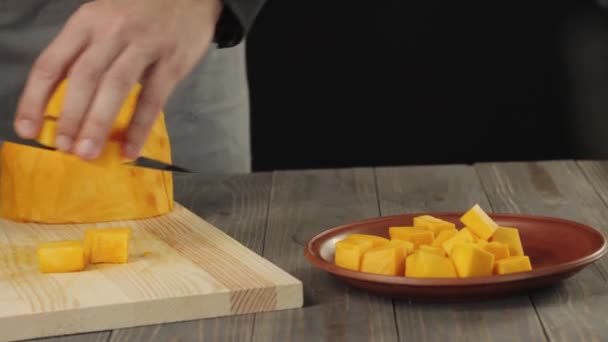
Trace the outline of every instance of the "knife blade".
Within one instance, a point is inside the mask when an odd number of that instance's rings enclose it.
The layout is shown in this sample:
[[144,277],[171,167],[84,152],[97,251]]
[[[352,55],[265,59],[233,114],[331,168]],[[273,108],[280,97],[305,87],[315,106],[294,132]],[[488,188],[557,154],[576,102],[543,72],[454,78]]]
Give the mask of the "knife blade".
[[[193,171],[183,167],[167,163],[151,158],[141,156],[136,159],[125,163],[127,165],[164,171],[184,173],[193,173]],[[14,131],[10,130],[9,134],[5,133],[0,137],[0,141],[13,143],[49,150],[56,150],[56,148],[42,144],[35,140],[24,139],[24,138],[19,137]]]

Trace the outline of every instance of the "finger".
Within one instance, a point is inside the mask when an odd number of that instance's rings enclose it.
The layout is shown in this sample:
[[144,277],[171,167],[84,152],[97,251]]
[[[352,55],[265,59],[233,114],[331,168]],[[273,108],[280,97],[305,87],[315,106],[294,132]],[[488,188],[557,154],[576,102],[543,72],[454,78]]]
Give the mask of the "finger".
[[159,64],[151,69],[147,76],[141,93],[138,100],[137,108],[133,116],[127,129],[123,154],[128,158],[133,159],[138,157],[142,148],[146,141],[151,129],[177,83],[177,78],[166,65]]
[[76,25],[70,19],[64,28],[40,55],[33,65],[17,107],[17,112],[14,124],[17,132],[21,137],[28,139],[36,138],[44,115],[44,111],[50,95],[65,73],[68,67],[86,45],[89,36],[87,30]]
[[71,150],[73,143],[87,110],[91,104],[94,94],[103,75],[124,48],[125,44],[120,39],[108,39],[101,42],[90,45],[75,62],[69,74],[69,80],[67,93],[62,113],[58,121],[56,144],[57,148],[66,152]]
[[107,139],[110,130],[121,107],[132,88],[140,78],[144,71],[153,61],[152,55],[142,53],[133,48],[129,48],[119,56],[104,77],[97,91],[92,104],[82,124],[82,128],[78,134],[78,140],[75,151],[75,154],[84,159],[90,160],[98,157]]

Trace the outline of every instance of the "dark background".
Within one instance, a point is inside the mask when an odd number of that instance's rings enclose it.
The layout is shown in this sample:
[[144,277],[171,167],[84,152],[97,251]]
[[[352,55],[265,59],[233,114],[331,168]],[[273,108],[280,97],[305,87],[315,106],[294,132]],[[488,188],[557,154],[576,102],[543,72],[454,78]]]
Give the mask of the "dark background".
[[380,0],[363,2],[316,0],[306,1],[268,0],[247,38],[249,78],[251,88],[253,165],[254,170],[324,167],[458,163],[490,161],[597,157],[597,150],[580,144],[586,134],[580,122],[586,114],[580,99],[591,100],[575,87],[583,88],[596,69],[586,70],[595,63],[601,65],[608,57],[595,54],[603,40],[584,40],[603,30],[608,17],[593,1],[479,1],[465,2],[443,1],[394,1]]

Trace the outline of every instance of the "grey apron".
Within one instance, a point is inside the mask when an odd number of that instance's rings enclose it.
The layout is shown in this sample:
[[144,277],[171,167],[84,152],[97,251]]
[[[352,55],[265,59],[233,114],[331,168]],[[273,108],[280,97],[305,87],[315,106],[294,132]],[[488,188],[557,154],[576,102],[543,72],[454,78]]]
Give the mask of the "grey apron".
[[[250,172],[249,94],[246,73],[244,42],[235,47],[227,49],[218,49],[214,46],[189,76],[179,84],[165,108],[167,125],[172,143],[173,160],[177,164],[192,168],[198,171],[214,173],[243,173]],[[0,131],[5,132],[11,128],[17,101],[33,62],[59,31],[65,22],[85,0],[0,0],[0,106],[3,118],[0,122]]]

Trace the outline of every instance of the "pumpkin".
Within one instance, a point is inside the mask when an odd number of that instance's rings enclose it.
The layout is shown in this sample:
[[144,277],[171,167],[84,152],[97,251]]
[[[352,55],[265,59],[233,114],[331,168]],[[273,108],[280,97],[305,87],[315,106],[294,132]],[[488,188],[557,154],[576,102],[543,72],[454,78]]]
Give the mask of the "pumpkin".
[[[93,161],[85,161],[72,154],[38,148],[7,142],[3,143],[0,150],[0,217],[20,222],[53,223],[87,223],[142,219],[166,214],[173,209],[173,180],[171,172],[136,167],[124,164],[121,149],[121,140],[135,109],[142,85],[137,84],[128,95],[121,107],[101,156]],[[164,119],[164,114],[161,110],[141,152],[141,155],[171,163],[171,151],[169,138]],[[68,80],[63,80],[54,91],[45,109],[45,121],[38,138],[41,143],[54,146],[56,120],[61,114]]]

